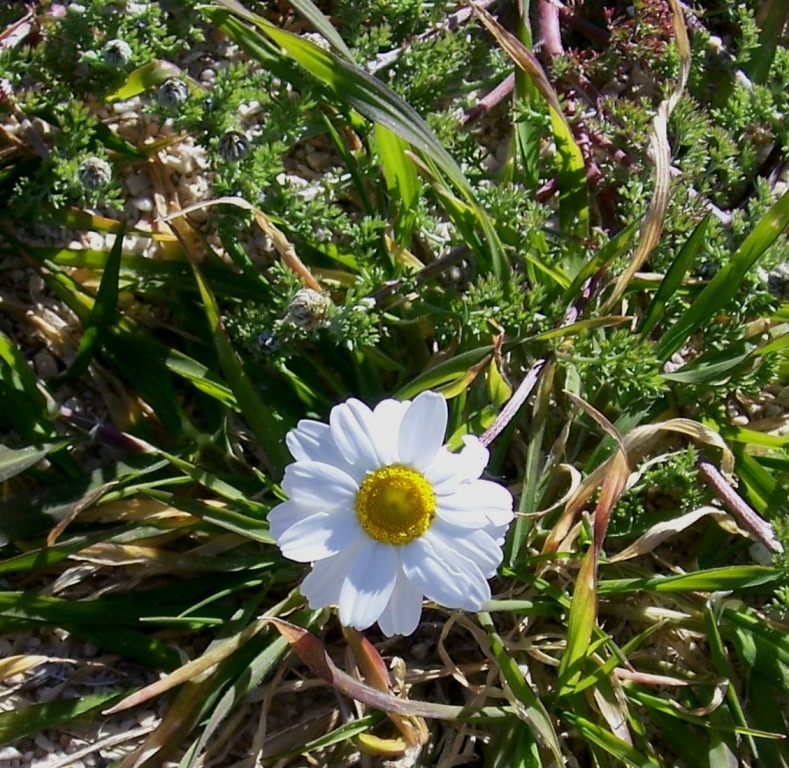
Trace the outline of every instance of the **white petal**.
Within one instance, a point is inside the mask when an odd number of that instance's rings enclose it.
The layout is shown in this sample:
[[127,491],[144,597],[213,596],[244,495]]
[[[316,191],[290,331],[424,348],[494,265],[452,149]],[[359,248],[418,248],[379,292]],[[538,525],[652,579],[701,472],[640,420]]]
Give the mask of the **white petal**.
[[340,511],[334,511],[326,513],[319,513],[302,520],[287,528],[276,541],[285,557],[300,562],[308,562],[321,560],[336,554],[347,547],[359,535],[360,527],[354,513]]
[[270,510],[267,517],[269,525],[269,531],[272,537],[277,540],[287,528],[315,514],[319,511],[313,506],[304,506],[291,500],[288,500],[278,505]]
[[339,602],[340,621],[343,625],[354,627],[360,630],[365,629],[377,621],[389,601],[395,585],[397,569],[397,553],[392,545],[370,540],[368,544],[362,548],[352,563],[342,587]]
[[407,636],[413,633],[417,626],[421,617],[423,596],[422,592],[411,583],[399,567],[397,577],[389,602],[378,620],[381,631],[388,637],[398,634]]
[[430,534],[440,537],[445,544],[476,563],[486,578],[491,578],[496,572],[503,558],[501,545],[504,541],[490,535],[490,530],[461,528],[448,523],[437,517],[430,526]]
[[454,492],[459,484],[466,481],[473,481],[479,478],[487,464],[489,459],[488,449],[475,436],[467,435],[463,436],[464,448],[458,453],[452,453],[443,447],[439,450],[434,459],[424,471],[425,476],[431,484],[437,495],[446,495]]
[[340,507],[353,507],[358,490],[358,486],[352,477],[343,470],[331,465],[312,461],[299,461],[287,466],[281,487],[291,499],[303,506],[315,505],[317,511]]
[[361,534],[349,547],[336,555],[316,563],[301,585],[301,592],[308,601],[310,608],[319,609],[338,603],[341,590],[349,569],[359,551],[370,539],[365,534]]
[[360,483],[365,475],[379,466],[378,460],[373,440],[374,426],[372,411],[361,401],[354,399],[349,400],[333,408],[330,415],[330,428],[333,439],[345,459],[352,467],[352,475]]
[[397,447],[398,437],[404,415],[411,405],[411,401],[399,401],[391,399],[387,399],[380,402],[373,410],[374,424],[374,443],[380,466],[385,466],[398,463],[400,459]]
[[299,421],[296,428],[289,431],[286,437],[286,444],[291,454],[296,461],[315,461],[340,467],[345,468],[347,463],[334,442],[329,426],[320,422],[306,419]]
[[490,588],[482,572],[474,563],[464,556],[454,551],[438,537],[432,537],[429,532],[402,547],[402,563],[403,571],[415,587],[421,590],[427,598],[446,607],[477,611],[490,597]]
[[430,391],[426,391],[417,396],[403,417],[398,442],[398,449],[400,461],[417,469],[424,469],[433,461],[444,440],[448,416],[446,401],[443,396]]
[[459,526],[469,528],[484,528],[490,525],[497,527],[507,525],[513,520],[513,499],[508,490],[499,484],[483,480],[478,480],[459,485],[455,493],[448,496],[436,496],[436,513],[438,517]]

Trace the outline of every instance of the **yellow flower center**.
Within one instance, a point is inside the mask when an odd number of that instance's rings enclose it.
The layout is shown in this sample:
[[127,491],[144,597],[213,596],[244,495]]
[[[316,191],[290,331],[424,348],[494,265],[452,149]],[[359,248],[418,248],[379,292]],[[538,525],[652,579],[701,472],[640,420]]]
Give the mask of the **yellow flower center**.
[[355,508],[362,528],[375,540],[391,544],[406,544],[424,533],[429,527],[435,512],[435,494],[431,486],[421,473],[402,465],[396,464],[380,468],[368,474],[362,483],[355,501]]

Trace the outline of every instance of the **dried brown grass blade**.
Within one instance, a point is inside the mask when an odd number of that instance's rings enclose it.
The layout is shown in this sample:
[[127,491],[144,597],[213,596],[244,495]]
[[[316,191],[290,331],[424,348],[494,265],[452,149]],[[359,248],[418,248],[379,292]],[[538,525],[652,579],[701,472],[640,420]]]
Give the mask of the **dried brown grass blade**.
[[673,91],[658,107],[650,136],[650,149],[655,166],[655,189],[643,222],[636,250],[628,266],[618,279],[611,295],[602,307],[601,312],[608,312],[621,297],[634,276],[659,241],[662,231],[669,200],[670,182],[670,147],[667,134],[668,120],[680,98],[687,82],[690,69],[691,53],[689,40],[679,0],[669,0],[673,15],[674,32],[680,57],[679,72]]
[[[731,475],[734,464],[734,456],[721,436],[710,428],[689,419],[676,418],[657,424],[637,427],[623,437],[624,452],[629,464],[633,465],[657,445],[658,441],[664,437],[666,433],[678,433],[691,437],[694,441],[711,445],[721,450],[721,469],[725,475]],[[552,553],[560,550],[565,539],[570,532],[578,514],[594,492],[614,469],[614,462],[621,461],[621,450],[611,456],[584,479],[568,501],[562,514],[550,532],[543,548],[543,553]]]
[[304,281],[305,286],[319,292],[323,291],[322,287],[296,253],[294,247],[281,231],[274,225],[265,213],[241,198],[235,197],[223,197],[212,200],[202,201],[179,211],[163,217],[160,221],[171,221],[195,211],[204,209],[217,204],[223,204],[232,205],[252,212],[256,222],[260,228],[270,239],[286,266]]
[[24,673],[44,663],[52,660],[50,657],[38,655],[15,655],[4,659],[0,659],[0,681],[10,677]]

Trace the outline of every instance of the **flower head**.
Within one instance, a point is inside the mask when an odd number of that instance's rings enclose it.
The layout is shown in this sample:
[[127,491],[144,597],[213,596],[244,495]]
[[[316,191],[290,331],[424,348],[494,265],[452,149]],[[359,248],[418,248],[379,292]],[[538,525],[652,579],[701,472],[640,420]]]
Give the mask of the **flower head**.
[[447,420],[447,407],[443,396],[426,391],[411,401],[384,400],[372,410],[355,398],[332,408],[328,424],[303,419],[287,436],[287,445],[296,461],[287,467],[282,485],[289,499],[269,512],[270,531],[286,558],[314,564],[301,589],[313,609],[338,604],[340,622],[362,630],[377,622],[386,635],[413,633],[419,621],[423,597],[449,608],[477,611],[490,597],[489,580],[502,560],[501,544],[513,516],[513,498],[503,486],[480,478],[488,460],[488,451],[476,437],[465,436],[462,452],[452,454],[443,443]]

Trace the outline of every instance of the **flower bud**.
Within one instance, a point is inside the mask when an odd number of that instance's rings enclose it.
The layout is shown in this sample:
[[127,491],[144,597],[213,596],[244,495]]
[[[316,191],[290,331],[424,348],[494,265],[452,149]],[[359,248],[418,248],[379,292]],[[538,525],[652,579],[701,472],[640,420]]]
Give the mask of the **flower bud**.
[[189,91],[187,84],[179,78],[169,78],[160,85],[157,99],[160,106],[166,109],[175,109],[181,106],[188,99]]
[[105,43],[103,50],[104,61],[110,66],[114,68],[122,68],[129,64],[132,57],[132,50],[128,43],[121,39],[111,39]]
[[84,189],[88,191],[94,191],[105,187],[110,181],[112,177],[112,169],[108,162],[98,157],[89,157],[82,161],[78,167],[77,174],[80,182]]
[[217,145],[217,150],[222,158],[227,162],[237,162],[247,157],[250,151],[250,145],[249,141],[244,134],[236,131],[226,131],[220,138]]
[[329,297],[310,288],[306,288],[298,290],[289,303],[285,319],[296,327],[307,331],[316,329],[326,323],[332,303]]

